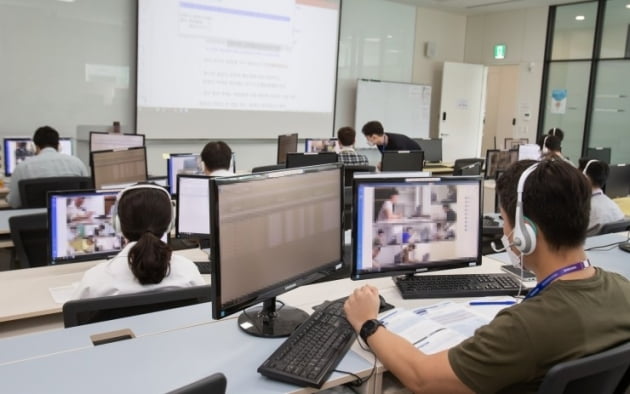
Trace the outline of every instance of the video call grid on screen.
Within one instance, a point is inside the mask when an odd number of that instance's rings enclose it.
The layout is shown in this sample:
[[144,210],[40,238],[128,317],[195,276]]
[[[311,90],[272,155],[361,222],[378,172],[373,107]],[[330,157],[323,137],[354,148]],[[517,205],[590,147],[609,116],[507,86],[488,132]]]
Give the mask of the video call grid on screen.
[[210,177],[201,175],[178,175],[177,180],[178,188],[179,192],[177,202],[176,229],[176,236],[180,238],[206,236],[210,236],[210,215],[209,211]]
[[[30,157],[35,156],[36,152],[36,147],[32,139],[27,137],[23,138],[4,138],[4,149],[3,153],[4,157],[5,173],[6,176],[11,176],[17,164],[24,161]],[[59,152],[70,155],[73,154],[72,138],[59,138]]]
[[123,134],[91,131],[90,134],[89,144],[90,142],[90,152],[109,150],[119,150],[138,147],[143,147],[145,144],[145,136],[142,134]]
[[340,149],[337,138],[323,139],[319,139],[307,138],[305,141],[305,148],[304,152],[309,153],[332,152],[339,153]]
[[518,150],[516,149],[505,151],[489,149],[487,151],[485,165],[486,163],[485,174],[485,178],[490,179],[497,179],[497,172],[504,172],[510,165],[518,160]]
[[147,170],[146,151],[144,147],[141,148],[131,148],[126,150],[91,152],[92,177],[95,189],[110,188],[123,188],[128,185],[147,180]]
[[[464,264],[475,265],[480,263],[479,256],[481,197],[481,180],[477,177],[446,177],[442,178],[412,178],[392,180],[364,179],[355,182],[354,253],[353,278],[358,279],[365,274],[381,274],[420,271],[428,269],[441,269]],[[396,217],[386,218],[387,207],[393,207],[393,213]],[[389,197],[394,189],[399,194],[394,203]]]
[[93,191],[84,191],[80,192],[66,192],[49,194],[49,218],[50,228],[49,245],[51,264],[100,259],[117,253],[123,246],[123,238],[115,232],[112,223],[112,209],[115,203],[118,191],[97,192]]
[[192,175],[203,174],[203,164],[199,154],[171,154],[167,160],[167,174],[170,194],[177,195],[177,176],[181,174],[184,175]]
[[[257,295],[276,290],[276,295],[286,291],[285,286],[300,280],[342,261],[341,196],[342,173],[339,167],[321,171],[313,167],[309,170],[280,171],[262,176],[256,181],[252,175],[247,182],[221,184],[237,180],[217,179],[218,216],[213,222],[218,228],[217,240],[218,248],[213,248],[214,253],[219,253],[214,260],[219,263],[219,298],[217,305],[224,315],[235,312],[247,306],[246,300],[255,300]],[[297,175],[278,176],[293,173]]]

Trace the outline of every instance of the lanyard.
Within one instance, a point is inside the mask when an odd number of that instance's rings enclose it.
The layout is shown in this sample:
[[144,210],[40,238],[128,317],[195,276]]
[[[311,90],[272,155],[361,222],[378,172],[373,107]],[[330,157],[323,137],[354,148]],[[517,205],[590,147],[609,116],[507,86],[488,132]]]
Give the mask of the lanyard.
[[534,288],[528,293],[525,299],[531,298],[537,295],[543,290],[551,283],[555,280],[562,276],[567,274],[585,269],[591,266],[589,260],[584,260],[565,267],[559,269],[555,271],[543,280]]

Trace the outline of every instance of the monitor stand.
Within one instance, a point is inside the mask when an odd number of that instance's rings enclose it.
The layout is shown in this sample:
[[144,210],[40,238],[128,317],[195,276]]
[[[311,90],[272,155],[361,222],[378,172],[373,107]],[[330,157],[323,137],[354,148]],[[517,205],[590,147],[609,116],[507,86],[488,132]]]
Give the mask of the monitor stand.
[[305,312],[299,309],[285,305],[276,310],[276,298],[274,297],[264,301],[262,306],[253,307],[244,311],[238,318],[238,325],[242,330],[251,335],[262,337],[284,337],[288,336],[301,324],[310,316]]

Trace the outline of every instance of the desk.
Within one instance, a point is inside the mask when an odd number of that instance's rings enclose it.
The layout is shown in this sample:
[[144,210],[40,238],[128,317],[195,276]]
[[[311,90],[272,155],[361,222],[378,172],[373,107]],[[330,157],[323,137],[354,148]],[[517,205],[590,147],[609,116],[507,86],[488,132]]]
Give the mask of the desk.
[[621,198],[617,198],[613,199],[614,202],[618,204],[625,216],[630,216],[630,197],[619,197]]

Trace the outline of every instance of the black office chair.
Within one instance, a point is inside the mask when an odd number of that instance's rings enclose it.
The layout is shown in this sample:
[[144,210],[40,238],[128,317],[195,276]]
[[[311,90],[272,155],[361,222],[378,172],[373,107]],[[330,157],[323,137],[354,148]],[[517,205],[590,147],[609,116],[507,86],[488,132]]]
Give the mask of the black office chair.
[[167,393],[168,394],[223,394],[226,392],[227,380],[225,376],[221,373],[216,373],[211,375]]
[[125,317],[196,304],[210,301],[211,285],[198,286],[176,289],[164,289],[148,292],[73,300],[64,303],[63,308],[64,324],[65,328]]
[[47,193],[50,191],[71,190],[92,189],[92,180],[88,177],[78,177],[53,177],[29,179],[21,180],[18,184],[22,208],[38,208],[47,206]]
[[484,159],[480,158],[466,158],[462,159],[456,159],[454,163],[453,170],[453,175],[480,175],[482,167],[483,167]]
[[[47,213],[43,213],[15,216],[9,218],[9,225],[12,241],[15,248],[14,257],[19,263],[19,268],[27,268],[48,265],[48,220]],[[16,261],[13,261],[14,266]]]
[[256,173],[270,171],[287,168],[285,167],[287,166],[283,163],[279,164],[260,166],[252,168],[252,173]]
[[376,166],[366,165],[343,165],[344,177],[344,185],[347,187],[352,185],[352,180],[355,172],[376,172]]
[[555,394],[562,393],[566,394],[607,393],[624,393],[628,386],[630,362],[630,341],[602,352],[578,359],[564,362],[556,365],[548,371],[539,388],[538,394]]
[[621,220],[605,224],[601,228],[598,233],[598,235],[612,233],[625,231],[630,230],[630,218],[626,218]]

